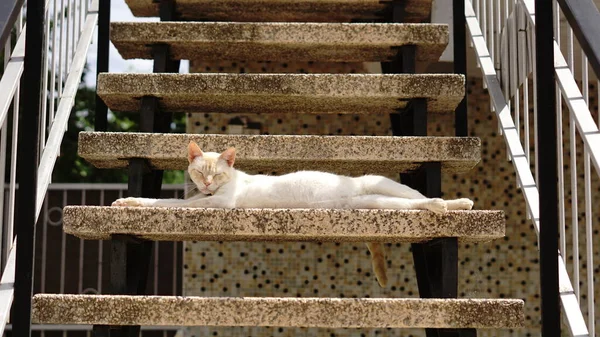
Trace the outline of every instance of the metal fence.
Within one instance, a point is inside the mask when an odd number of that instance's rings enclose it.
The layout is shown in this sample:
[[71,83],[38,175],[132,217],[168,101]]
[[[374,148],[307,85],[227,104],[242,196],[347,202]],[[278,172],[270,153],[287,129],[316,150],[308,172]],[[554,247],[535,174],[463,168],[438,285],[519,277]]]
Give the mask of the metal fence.
[[[75,98],[98,17],[98,0],[3,0],[3,15],[7,14],[0,22],[0,47],[4,52],[4,69],[0,82],[0,178],[0,187],[8,193],[0,193],[0,215],[3,220],[1,237],[2,275],[0,290],[0,332],[2,332],[12,304],[13,296],[23,298],[20,312],[29,311],[30,301],[29,286],[31,280],[27,280],[32,264],[33,225],[42,210],[43,202]],[[21,213],[19,230],[26,234],[19,249],[29,253],[20,255],[20,266],[15,266],[16,243],[14,224],[20,206]],[[23,319],[24,326],[28,325],[28,314],[18,314],[13,319]],[[19,193],[32,195],[19,199],[26,201],[15,203]],[[23,290],[20,295],[14,289],[14,283]],[[17,192],[16,183],[21,182],[21,191]],[[21,88],[22,79],[27,86],[27,90]],[[24,54],[27,49],[36,52]],[[20,162],[18,171],[16,162]],[[28,24],[24,24],[26,16]]]
[[[534,0],[467,0],[465,14],[470,37],[484,81],[491,97],[491,108],[498,115],[499,129],[507,144],[509,157],[515,168],[518,183],[527,203],[527,216],[531,219],[539,235],[540,229],[540,195],[538,190],[541,172],[548,170],[538,152],[538,119],[543,118],[557,118],[555,140],[558,145],[556,165],[558,185],[558,226],[560,234],[558,263],[560,298],[568,331],[574,336],[595,336],[594,263],[594,230],[599,224],[593,208],[597,188],[593,188],[600,173],[600,131],[592,115],[598,116],[597,108],[589,105],[589,88],[595,84],[590,79],[588,67],[588,55],[597,61],[599,54],[588,48],[584,50],[579,46],[585,46],[581,26],[600,26],[598,11],[591,0],[563,1],[552,1],[553,8],[554,46],[548,52],[554,56],[554,72],[556,91],[556,112],[550,114],[538,106],[538,74],[536,52],[544,52],[536,49],[536,20]],[[586,6],[587,18],[573,16],[571,5],[577,7]],[[578,39],[574,39],[573,28],[577,31]],[[585,254],[579,251],[585,242]],[[587,311],[587,321],[583,316]]]
[[[4,26],[0,28],[2,35],[0,46],[3,51],[4,64],[2,76],[0,80],[0,191],[7,189],[7,193],[0,193],[0,214],[2,214],[3,223],[0,227],[0,250],[2,277],[0,281],[0,332],[3,331],[12,304],[16,254],[13,244],[15,214],[16,158],[17,150],[18,122],[20,87],[19,82],[23,72],[25,47],[25,41],[23,13],[23,2],[13,1],[10,13],[3,22]],[[5,178],[8,174],[8,184]]]
[[[34,293],[45,293],[101,294],[110,283],[109,266],[109,242],[98,240],[84,240],[65,234],[62,227],[62,210],[65,205],[110,205],[112,201],[127,193],[127,184],[51,184],[41,210],[41,215],[37,224],[35,267],[34,276]],[[148,286],[145,293],[153,295],[181,295],[182,255],[182,242],[154,242],[152,262]],[[71,326],[48,325],[33,325],[33,336],[91,336],[92,325]],[[163,185],[162,197],[183,198],[184,189],[183,185]],[[173,327],[168,328],[154,327],[150,329],[144,329],[143,337],[173,336],[175,332]],[[6,335],[10,337],[12,325],[8,325]],[[9,189],[5,188],[5,195],[9,193]],[[7,213],[4,218],[6,225]]]

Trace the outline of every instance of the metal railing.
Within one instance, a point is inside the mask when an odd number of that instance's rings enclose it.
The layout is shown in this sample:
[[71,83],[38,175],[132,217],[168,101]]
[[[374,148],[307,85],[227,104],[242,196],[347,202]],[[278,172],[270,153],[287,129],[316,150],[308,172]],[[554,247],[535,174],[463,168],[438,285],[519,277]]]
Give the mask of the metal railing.
[[[498,117],[500,132],[506,141],[509,157],[515,168],[518,186],[526,199],[527,214],[539,236],[540,247],[547,238],[541,237],[540,229],[554,231],[553,225],[540,220],[545,214],[539,210],[549,188],[558,192],[554,202],[559,235],[558,286],[553,291],[559,293],[567,327],[572,336],[595,336],[594,266],[593,222],[593,203],[592,175],[600,175],[600,133],[589,106],[588,54],[598,63],[600,49],[597,40],[600,14],[591,0],[552,1],[553,9],[536,16],[534,0],[466,0],[465,15],[469,34],[484,81],[491,98],[491,107]],[[544,145],[537,136],[543,127],[537,123],[545,118],[553,120],[557,130],[550,143],[558,144],[556,158],[549,167],[545,165],[549,161],[538,153]],[[544,51],[538,50],[536,19],[546,18],[552,13],[554,41],[545,55],[535,55]],[[540,66],[538,59],[542,56],[554,61],[548,72],[551,76],[549,83],[539,82]],[[546,192],[539,189],[541,176],[548,170],[555,170],[558,176],[549,182]],[[539,85],[555,85],[554,99],[539,96]],[[557,102],[550,112],[541,107],[539,98]],[[545,309],[544,279],[542,279],[542,317]],[[580,258],[580,243],[585,240],[585,259]],[[542,332],[545,325],[560,324],[542,319]],[[583,161],[583,180],[577,165]],[[580,185],[584,188],[583,199],[579,198]],[[577,149],[583,149],[583,156],[578,158]],[[584,285],[586,294],[582,296],[580,283]],[[569,169],[563,168],[568,156]],[[580,204],[584,205],[584,214],[580,212]],[[566,30],[561,31],[561,24],[566,24]],[[573,39],[574,29],[579,41]],[[594,35],[597,42],[588,41]],[[585,226],[585,235],[579,230]],[[584,47],[578,49],[575,42]],[[579,276],[585,270],[586,277]],[[580,84],[575,80],[579,74]],[[563,114],[563,105],[568,109]],[[584,314],[587,310],[587,324]]]
[[[69,205],[110,205],[112,201],[127,193],[127,184],[50,184],[37,224],[36,246],[42,248],[36,250],[36,257],[34,293],[102,294],[110,282],[108,256],[110,243],[102,240],[85,240],[67,236],[62,227],[63,207]],[[182,242],[153,242],[154,247],[147,293],[155,295],[181,295],[182,255]],[[78,335],[85,330],[87,337],[92,335],[92,325],[80,325],[74,326],[33,324],[32,329],[38,331],[41,337],[45,336],[47,331],[62,331],[63,336]],[[162,197],[182,198],[184,193],[184,185],[162,185]],[[144,329],[156,337],[158,330],[163,337],[173,336],[175,327],[153,327]],[[12,326],[8,325],[6,330],[11,332]],[[10,191],[6,188],[4,194]]]
[[[9,314],[13,298],[16,260],[16,251],[13,243],[15,198],[16,172],[16,139],[18,132],[19,95],[20,97],[19,82],[23,69],[23,61],[25,46],[25,33],[22,10],[24,1],[13,1],[8,4],[11,8],[7,10],[3,19],[0,34],[0,47],[3,51],[4,60],[2,76],[0,80],[0,190],[4,192],[6,184],[6,169],[9,169],[8,189],[7,193],[0,193],[0,212],[3,216],[3,223],[0,227],[0,257],[2,276],[0,280],[0,333],[4,330]],[[7,138],[10,133],[11,139]]]
[[[98,0],[29,0],[24,8],[22,0],[9,0],[7,5],[13,5],[0,20],[1,46],[4,51],[4,70],[0,82],[0,190],[7,189],[7,193],[0,193],[1,234],[2,276],[0,288],[0,334],[4,329],[15,296],[12,321],[22,328],[30,324],[29,314],[31,297],[34,225],[41,211],[53,169],[81,79],[89,47],[97,21]],[[27,86],[27,90],[20,90],[21,83]],[[15,189],[18,182],[21,186],[20,190]],[[24,24],[26,14],[28,24]],[[20,226],[14,226],[17,220]],[[5,176],[9,177],[6,183]]]

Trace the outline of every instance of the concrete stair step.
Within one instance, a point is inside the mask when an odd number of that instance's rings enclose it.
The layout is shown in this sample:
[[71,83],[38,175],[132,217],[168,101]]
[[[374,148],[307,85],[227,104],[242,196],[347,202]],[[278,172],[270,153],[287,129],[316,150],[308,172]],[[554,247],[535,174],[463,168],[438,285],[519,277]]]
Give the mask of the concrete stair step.
[[128,59],[140,58],[149,59],[153,57],[152,46],[157,44],[168,45],[173,58],[209,61],[235,60],[256,61],[308,61],[341,62],[388,62],[399,53],[393,48],[410,45],[416,46],[417,60],[422,65],[437,61],[448,43],[448,26],[443,24],[335,23],[251,23],[229,22],[117,22],[111,24],[111,40],[123,58]]
[[235,167],[243,171],[271,173],[276,172],[281,173],[302,170],[317,170],[349,175],[353,174],[403,172],[414,170],[429,162],[441,162],[442,170],[449,173],[461,173],[469,171],[480,161],[481,143],[479,138],[469,137],[399,137],[377,136],[329,136],[249,135],[176,134],[96,132],[80,132],[78,144],[78,155],[99,168],[123,168],[128,166],[128,158],[147,158],[153,168],[184,170],[188,167],[187,147],[191,140],[197,142],[204,152],[221,152],[230,147],[236,147],[236,158]]
[[411,98],[426,98],[429,112],[452,112],[464,96],[464,76],[455,74],[205,74],[129,74],[103,73],[98,76],[97,92],[112,111],[140,111],[140,98],[146,96],[159,97],[159,105],[164,112],[203,112],[270,113],[343,113],[354,114],[393,113],[405,107]]
[[341,328],[365,328],[369,327],[386,328],[510,328],[522,327],[524,323],[523,301],[515,299],[420,299],[358,298],[354,299],[340,298],[282,298],[139,296],[38,294],[34,296],[32,319],[34,323],[55,324],[147,325],[174,326],[263,326]]
[[486,242],[505,236],[505,220],[503,211],[449,211],[443,214],[436,214],[431,211],[375,209],[240,209],[149,207],[72,206],[66,206],[63,211],[63,227],[65,232],[84,239],[108,239],[114,234],[128,235],[151,240],[170,241],[278,241],[393,242],[424,242],[435,238],[450,237],[458,237],[460,242]]
[[[301,1],[291,0],[177,0],[176,9],[182,20],[215,21],[247,21],[312,22],[349,22],[354,19],[377,19],[382,17],[383,13],[391,11],[391,0],[306,0]],[[429,22],[432,6],[432,0],[397,0],[404,5],[404,22]],[[154,0],[125,0],[135,16],[150,17],[159,15],[159,3]]]

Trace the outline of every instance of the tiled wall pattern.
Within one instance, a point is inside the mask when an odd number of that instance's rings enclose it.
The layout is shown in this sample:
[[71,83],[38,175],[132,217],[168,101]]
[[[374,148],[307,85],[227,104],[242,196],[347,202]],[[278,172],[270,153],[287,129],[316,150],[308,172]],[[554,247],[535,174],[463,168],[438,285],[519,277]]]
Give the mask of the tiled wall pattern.
[[[184,249],[183,295],[210,296],[343,297],[418,297],[417,286],[409,244],[386,245],[389,283],[385,290],[379,287],[372,273],[368,250],[361,244],[309,243],[245,243],[187,242]],[[540,305],[538,280],[539,271],[536,235],[524,212],[524,201],[517,187],[512,164],[507,161],[503,138],[497,134],[497,120],[489,108],[489,97],[481,85],[481,79],[468,79],[470,135],[482,137],[482,162],[468,174],[443,176],[443,192],[446,197],[469,197],[474,199],[476,209],[497,209],[506,211],[506,238],[489,243],[460,245],[459,297],[488,298],[523,298],[526,303],[526,328],[513,331],[505,330],[480,331],[480,336],[539,336]],[[195,114],[188,117],[188,133],[311,134],[350,135],[391,135],[389,116],[315,115],[253,115]],[[379,335],[400,336],[424,336],[424,330],[350,329],[233,328],[195,327],[185,329],[184,335],[189,337],[210,336],[371,336]],[[345,64],[337,68],[307,64],[243,63],[225,62],[221,64],[206,66],[197,63],[194,70],[205,72],[308,72],[367,72],[361,64]],[[453,114],[432,116],[428,132],[432,135],[453,135]],[[580,203],[581,234],[584,239],[583,216],[584,205]],[[585,257],[585,242],[581,242],[580,256]],[[580,182],[583,174],[582,160],[579,160]],[[598,179],[595,175],[593,189],[598,190]],[[579,185],[579,196],[583,196],[583,185]],[[582,297],[585,304],[586,290],[582,288]],[[563,141],[568,142],[568,126]],[[570,163],[565,156],[565,168]],[[600,261],[597,250],[595,260]],[[592,106],[597,105],[595,96]]]

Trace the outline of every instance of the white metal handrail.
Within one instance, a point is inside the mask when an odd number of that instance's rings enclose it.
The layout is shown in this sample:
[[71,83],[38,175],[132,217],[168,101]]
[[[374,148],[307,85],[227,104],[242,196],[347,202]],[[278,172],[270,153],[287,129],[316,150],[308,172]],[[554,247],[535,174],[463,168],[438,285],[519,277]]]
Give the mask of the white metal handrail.
[[[23,13],[20,13],[14,27],[15,35],[17,40],[13,49],[11,36],[9,37],[4,48],[4,72],[0,81],[0,131],[2,134],[0,142],[0,183],[0,187],[4,190],[5,182],[5,176],[7,164],[7,148],[9,147],[8,136],[9,132],[13,135],[10,144],[11,151],[9,173],[9,180],[8,184],[9,188],[7,208],[5,210],[5,199],[3,194],[0,198],[0,214],[8,213],[5,222],[0,227],[0,234],[4,233],[5,241],[1,242],[2,235],[0,235],[0,254],[7,260],[12,246],[13,226],[14,221],[16,172],[17,147],[19,104],[20,87],[19,83],[23,72],[25,48],[25,36],[26,30],[23,18]],[[9,126],[8,120],[8,116],[12,106],[12,122]]]
[[48,138],[43,147],[41,158],[38,170],[38,180],[36,210],[36,218],[40,213],[47,188],[50,183],[53,169],[60,150],[60,145],[67,127],[68,121],[75,98],[85,64],[88,51],[98,19],[98,6],[99,0],[93,0],[91,4],[76,48],[73,54],[73,58],[70,67],[56,112],[53,116]]
[[[535,16],[533,0],[510,0],[498,1],[496,6],[490,4],[488,0],[465,1],[465,14],[470,35],[483,76],[484,86],[488,88],[492,106],[498,117],[500,131],[506,141],[509,157],[514,166],[519,186],[524,194],[528,215],[532,220],[535,230],[539,235],[539,195],[536,182],[539,169],[537,161],[533,161],[534,167],[532,174],[530,151],[537,151],[537,143],[531,148],[529,142],[529,75],[533,73],[533,98],[534,116],[537,115],[535,68],[534,30]],[[588,106],[587,61],[582,51],[582,93],[575,82],[574,72],[572,31],[567,38],[568,63],[562,53],[560,44],[559,7],[555,1],[555,44],[554,51],[557,88],[557,102],[558,128],[557,141],[560,146],[558,158],[559,180],[559,208],[560,224],[559,281],[561,301],[570,333],[574,336],[595,336],[593,267],[587,267],[588,311],[587,327],[580,305],[579,276],[579,235],[578,230],[576,152],[575,139],[578,130],[584,145],[587,266],[593,266],[593,254],[591,200],[591,166],[600,174],[600,133]],[[568,149],[571,154],[571,177],[573,240],[573,273],[569,274],[566,263],[566,221],[563,152]],[[569,110],[570,141],[563,151],[561,96]],[[523,117],[525,135],[521,135],[519,121]],[[485,25],[494,19],[497,25]],[[575,288],[571,282],[571,276],[574,280]],[[514,120],[510,113],[514,110]],[[485,37],[495,36],[494,40]],[[523,106],[521,114],[521,97]]]
[[[2,268],[2,276],[0,280],[0,334],[3,333],[9,316],[14,294],[14,288],[16,257],[16,239],[13,239],[16,187],[16,171],[18,124],[20,85],[19,85],[24,66],[25,44],[26,29],[24,24],[22,8],[14,27],[16,42],[13,49],[11,36],[4,47],[4,72],[0,81],[0,130],[1,134],[0,143],[0,186],[2,190],[7,189],[7,200],[5,204],[5,193],[0,193],[0,214],[1,218],[0,233],[0,255],[4,257],[0,264]],[[10,145],[11,150],[8,187],[6,186],[5,177],[7,163],[8,133],[12,134]],[[12,123],[8,124],[8,116],[12,106]],[[1,242],[4,235],[5,240]]]
[[[88,50],[98,18],[98,0],[45,0],[45,19],[44,26],[46,39],[44,43],[42,82],[42,110],[42,134],[40,138],[41,159],[38,169],[38,177],[36,218],[39,216],[62,140],[66,128],[85,64]],[[23,71],[25,50],[25,26],[23,22],[24,12],[22,9],[15,27],[17,40],[13,49],[10,39],[4,48],[5,59],[4,72],[0,81],[0,125],[1,129],[0,148],[0,192],[5,189],[4,175],[7,165],[6,150],[10,142],[11,149],[10,168],[10,176],[8,186],[8,203],[4,202],[5,193],[0,193],[0,218],[2,222],[0,233],[5,239],[1,244],[0,252],[4,258],[2,276],[0,283],[0,334],[3,333],[13,299],[15,266],[14,221],[16,181],[16,163],[20,82]],[[8,117],[12,107],[12,125],[8,125]],[[9,133],[13,135],[10,140],[6,137]]]

